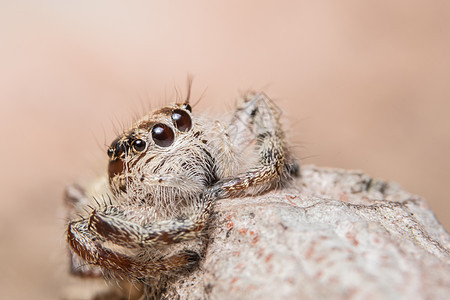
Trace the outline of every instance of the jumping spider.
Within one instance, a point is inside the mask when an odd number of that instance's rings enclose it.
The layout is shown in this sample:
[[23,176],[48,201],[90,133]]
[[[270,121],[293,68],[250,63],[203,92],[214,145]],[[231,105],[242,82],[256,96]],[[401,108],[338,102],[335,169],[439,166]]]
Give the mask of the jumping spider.
[[147,115],[117,137],[108,149],[109,162],[107,175],[89,191],[74,187],[68,188],[66,195],[70,220],[67,230],[67,239],[71,254],[72,273],[82,276],[105,276],[119,281],[123,280],[146,286],[162,276],[182,271],[197,263],[205,246],[204,238],[206,225],[216,199],[258,194],[285,185],[298,171],[298,165],[288,149],[280,122],[280,111],[264,93],[248,93],[240,101],[230,119],[225,123],[197,116],[192,111],[188,97],[185,101],[164,107]]

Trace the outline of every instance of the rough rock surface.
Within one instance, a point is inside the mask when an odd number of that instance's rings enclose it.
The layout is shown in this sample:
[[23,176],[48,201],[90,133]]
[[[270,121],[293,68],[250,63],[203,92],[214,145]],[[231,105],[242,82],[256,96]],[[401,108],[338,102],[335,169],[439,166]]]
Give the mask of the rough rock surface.
[[303,166],[302,178],[297,181],[294,188],[271,192],[257,197],[221,200],[216,204],[215,213],[211,221],[209,244],[204,258],[196,271],[168,286],[165,296],[170,299],[338,299],[444,299],[450,295],[450,237],[430,211],[424,199],[404,191],[396,184],[374,179],[361,172]]

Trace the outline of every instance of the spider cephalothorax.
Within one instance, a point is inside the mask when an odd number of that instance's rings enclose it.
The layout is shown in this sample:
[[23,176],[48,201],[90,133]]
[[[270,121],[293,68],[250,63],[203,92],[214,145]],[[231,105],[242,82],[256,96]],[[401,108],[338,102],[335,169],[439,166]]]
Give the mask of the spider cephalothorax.
[[176,104],[156,111],[139,121],[131,128],[127,130],[113,142],[108,150],[108,154],[110,158],[108,170],[109,183],[113,192],[124,199],[127,204],[145,206],[152,209],[155,215],[159,217],[173,217],[180,213],[180,207],[188,208],[198,201],[202,193],[206,188],[211,186],[227,173],[229,168],[215,158],[221,149],[211,141],[215,139],[212,135],[208,124],[201,120],[192,118],[189,104]]
[[[87,214],[82,212],[94,202],[83,190],[78,196],[68,195],[66,199],[71,208],[67,236],[72,255],[72,268],[77,275],[98,274],[100,269],[105,275],[147,283],[149,279],[185,268],[198,261],[202,234],[216,199],[259,193],[284,185],[299,169],[286,146],[277,108],[267,96],[261,93],[250,93],[241,100],[229,121],[219,121],[195,116],[188,102],[170,105],[155,111],[141,119],[114,140],[107,151],[109,158],[108,170],[105,182],[95,194],[103,194],[104,204],[98,204]],[[80,219],[73,218],[78,214],[82,215]]]

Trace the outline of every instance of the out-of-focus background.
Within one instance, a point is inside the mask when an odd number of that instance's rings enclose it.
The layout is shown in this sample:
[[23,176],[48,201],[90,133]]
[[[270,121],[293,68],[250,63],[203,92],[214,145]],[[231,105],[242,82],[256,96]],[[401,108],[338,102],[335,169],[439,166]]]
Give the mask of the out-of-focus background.
[[160,1],[17,1],[1,0],[0,5],[0,118],[1,129],[0,290],[0,299],[57,299],[65,283],[64,215],[61,198],[63,186],[80,179],[87,181],[104,168],[106,147],[123,124],[128,124],[134,114],[145,112],[141,107],[155,106],[172,101],[176,95],[175,86],[184,94],[187,74],[194,74],[193,101],[203,96],[195,110],[218,116],[231,109],[240,92],[250,89],[263,90],[274,99],[283,111],[290,139],[305,164],[364,170],[371,175],[398,182],[407,190],[424,196],[442,223],[450,229],[448,188],[450,176],[450,2],[446,0],[428,1],[399,0],[333,1]]

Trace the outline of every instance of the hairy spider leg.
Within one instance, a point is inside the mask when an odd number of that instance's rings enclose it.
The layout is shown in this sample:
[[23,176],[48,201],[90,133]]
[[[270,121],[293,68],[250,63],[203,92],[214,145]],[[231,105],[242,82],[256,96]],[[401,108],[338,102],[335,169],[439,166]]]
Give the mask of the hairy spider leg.
[[87,228],[90,234],[94,236],[98,236],[104,240],[109,241],[115,244],[129,248],[138,248],[152,246],[159,246],[183,242],[197,238],[201,234],[211,212],[213,201],[213,195],[209,194],[205,194],[202,201],[205,205],[199,214],[190,218],[163,221],[146,226],[142,226],[133,222],[126,221],[121,218],[117,217],[106,212],[98,212],[94,210],[91,215],[88,222]]
[[185,250],[171,256],[161,258],[157,260],[150,260],[143,264],[135,258],[112,250],[102,246],[98,241],[99,238],[92,235],[88,228],[88,220],[79,220],[81,221],[70,222],[68,226],[67,240],[71,249],[86,262],[95,265],[97,265],[110,271],[140,280],[157,274],[164,271],[176,270],[196,263],[200,257],[196,252]]
[[[288,153],[284,141],[284,136],[279,119],[280,117],[280,111],[270,99],[263,92],[246,97],[238,107],[231,121],[230,126],[236,127],[235,137],[232,141],[242,147],[248,142],[249,138],[256,139],[256,150],[258,154],[258,160],[257,165],[253,167],[248,171],[233,177],[220,180],[212,187],[218,197],[223,198],[236,196],[248,193],[251,194],[265,191],[280,183],[286,177],[290,176],[289,164],[287,162]],[[253,191],[248,189],[252,187],[256,187]]]

